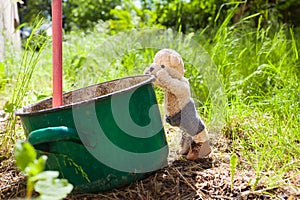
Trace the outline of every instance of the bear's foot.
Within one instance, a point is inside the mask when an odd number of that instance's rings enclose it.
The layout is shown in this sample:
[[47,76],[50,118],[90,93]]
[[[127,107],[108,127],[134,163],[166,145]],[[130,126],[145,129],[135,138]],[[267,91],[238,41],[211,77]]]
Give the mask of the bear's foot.
[[209,144],[209,141],[206,141],[202,143],[197,143],[193,142],[189,151],[187,154],[186,158],[189,160],[195,160],[207,157],[211,152],[211,148]]

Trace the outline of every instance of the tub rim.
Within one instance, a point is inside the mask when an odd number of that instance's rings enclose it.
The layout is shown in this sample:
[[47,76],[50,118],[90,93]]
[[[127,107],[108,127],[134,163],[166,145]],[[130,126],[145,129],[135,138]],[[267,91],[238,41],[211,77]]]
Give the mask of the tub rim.
[[69,104],[60,106],[53,108],[49,108],[32,112],[24,112],[24,110],[37,105],[45,101],[50,101],[48,100],[53,99],[53,97],[49,97],[45,99],[39,101],[35,103],[30,104],[21,108],[17,109],[15,113],[16,116],[27,116],[43,114],[49,113],[56,112],[60,110],[65,110],[70,108],[74,106],[78,106],[84,104],[85,104],[102,99],[115,95],[124,93],[131,90],[138,88],[142,86],[153,82],[155,78],[153,75],[149,75],[145,74],[147,75],[141,75],[129,76],[121,78],[119,78],[107,81],[95,84],[80,88],[63,93],[63,95],[81,90],[87,88],[94,87],[98,85],[105,84],[116,81],[119,81],[132,78],[141,77],[147,77],[149,78],[145,80],[126,88],[113,92],[86,100],[84,100]]

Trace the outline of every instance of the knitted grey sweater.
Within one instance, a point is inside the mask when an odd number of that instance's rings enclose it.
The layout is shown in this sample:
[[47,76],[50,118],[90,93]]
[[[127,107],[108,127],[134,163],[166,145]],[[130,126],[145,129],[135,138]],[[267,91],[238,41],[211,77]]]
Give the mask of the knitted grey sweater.
[[194,136],[199,133],[205,129],[205,125],[204,124],[197,113],[194,102],[191,99],[182,109],[181,111],[172,116],[166,116],[166,122],[173,126],[177,126],[181,128],[187,133],[192,136]]

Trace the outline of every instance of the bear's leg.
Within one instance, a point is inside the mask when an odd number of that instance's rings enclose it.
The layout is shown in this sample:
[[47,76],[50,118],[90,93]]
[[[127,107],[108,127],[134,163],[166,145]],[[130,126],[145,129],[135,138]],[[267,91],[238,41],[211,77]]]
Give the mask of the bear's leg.
[[[200,159],[209,155],[211,151],[207,131],[204,123],[200,118],[196,111],[194,103],[191,99],[190,102],[183,107],[181,111],[172,116],[167,116],[166,121],[167,122],[173,126],[178,126],[191,137],[192,137],[192,144],[191,146],[188,142],[184,142],[182,146],[182,151],[183,155],[188,150],[187,159],[192,160]],[[189,150],[186,149],[186,147],[190,147]]]
[[180,155],[187,155],[188,153],[191,148],[192,142],[193,142],[192,137],[188,135],[184,132],[182,132],[181,140],[180,142],[181,150],[177,152]]

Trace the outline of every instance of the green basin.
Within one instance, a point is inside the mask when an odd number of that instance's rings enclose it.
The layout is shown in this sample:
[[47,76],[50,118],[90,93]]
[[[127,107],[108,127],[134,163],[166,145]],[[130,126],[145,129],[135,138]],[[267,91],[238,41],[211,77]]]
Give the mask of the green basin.
[[52,108],[52,97],[20,109],[16,113],[21,119],[24,130],[28,140],[40,154],[48,155],[47,170],[59,170],[61,177],[69,180],[74,186],[73,192],[80,193],[106,191],[124,186],[142,178],[167,165],[168,148],[160,114],[152,84],[153,76],[143,75],[123,78],[90,86],[69,92],[63,94],[63,106]]

